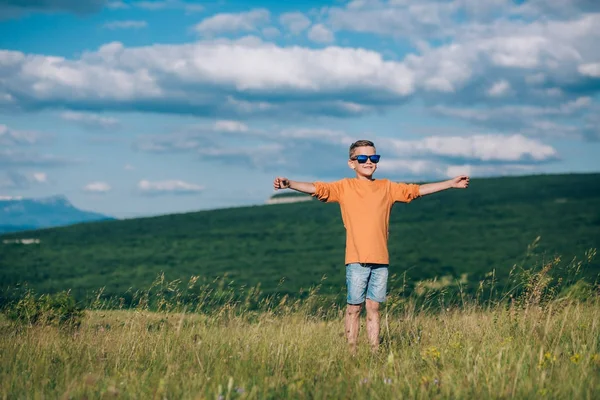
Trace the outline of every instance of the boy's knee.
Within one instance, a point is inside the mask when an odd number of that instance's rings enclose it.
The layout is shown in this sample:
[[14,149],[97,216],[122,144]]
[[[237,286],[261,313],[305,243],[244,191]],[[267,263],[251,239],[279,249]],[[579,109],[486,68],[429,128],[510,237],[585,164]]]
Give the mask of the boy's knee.
[[378,312],[379,310],[380,303],[377,302],[369,299],[367,299],[366,304],[366,308],[367,312]]
[[348,304],[347,307],[346,311],[347,315],[352,316],[352,317],[357,316],[360,314],[362,307],[361,305],[352,305]]

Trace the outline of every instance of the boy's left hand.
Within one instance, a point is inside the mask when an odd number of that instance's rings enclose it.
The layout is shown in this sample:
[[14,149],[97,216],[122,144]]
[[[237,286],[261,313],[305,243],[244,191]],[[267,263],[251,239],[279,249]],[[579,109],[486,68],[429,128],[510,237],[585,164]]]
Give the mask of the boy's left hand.
[[452,181],[451,179],[453,189],[454,188],[460,188],[464,189],[468,187],[469,181],[469,177],[464,175],[453,178]]

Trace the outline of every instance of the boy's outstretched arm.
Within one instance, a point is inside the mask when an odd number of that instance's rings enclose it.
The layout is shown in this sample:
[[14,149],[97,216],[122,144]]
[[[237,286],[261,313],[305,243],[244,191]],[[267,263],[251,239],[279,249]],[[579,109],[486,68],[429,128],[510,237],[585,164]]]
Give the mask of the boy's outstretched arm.
[[419,190],[420,195],[422,196],[430,194],[444,190],[452,188],[456,188],[467,189],[469,182],[469,177],[464,175],[445,181],[420,185]]
[[284,177],[278,177],[274,179],[274,190],[285,189],[291,189],[308,194],[315,194],[316,189],[313,183],[307,182],[303,182],[293,181],[288,179]]

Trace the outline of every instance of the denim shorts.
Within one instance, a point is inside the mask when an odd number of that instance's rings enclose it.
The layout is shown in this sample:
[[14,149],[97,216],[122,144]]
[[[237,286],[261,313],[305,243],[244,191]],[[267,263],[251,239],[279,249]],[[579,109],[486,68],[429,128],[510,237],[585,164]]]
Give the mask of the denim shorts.
[[380,303],[385,301],[387,292],[388,268],[388,264],[378,264],[352,263],[346,265],[347,304],[362,304],[366,298]]

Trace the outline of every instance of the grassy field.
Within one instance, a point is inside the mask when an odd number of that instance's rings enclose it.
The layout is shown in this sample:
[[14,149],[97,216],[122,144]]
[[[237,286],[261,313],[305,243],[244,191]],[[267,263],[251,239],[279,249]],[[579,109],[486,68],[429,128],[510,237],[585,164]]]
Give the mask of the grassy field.
[[186,291],[199,283],[195,276],[185,283],[159,278],[149,288],[136,294],[135,304],[126,307],[119,299],[105,299],[100,295],[83,305],[67,292],[40,296],[28,290],[19,300],[2,307],[0,317],[0,399],[76,398],[195,399],[296,399],[501,398],[593,399],[600,393],[600,284],[589,284],[581,276],[581,263],[572,264],[571,276],[552,276],[555,261],[543,265],[525,267],[513,286],[495,296],[482,295],[495,289],[495,280],[484,281],[474,295],[463,292],[450,295],[439,281],[407,294],[392,290],[381,310],[380,349],[373,354],[366,341],[363,316],[358,353],[351,356],[343,331],[344,307],[319,293],[319,286],[312,287],[303,299],[282,295],[262,297],[256,287],[240,293],[221,279],[211,287],[202,286],[193,300]]
[[529,303],[494,305],[467,303],[434,311],[418,306],[410,299],[391,299],[382,311],[382,344],[378,353],[370,353],[362,327],[359,353],[352,357],[347,350],[343,329],[343,311],[334,305],[319,302],[316,295],[303,301],[274,303],[257,312],[244,311],[230,304],[205,313],[187,312],[151,312],[142,308],[133,310],[87,310],[78,329],[52,326],[17,326],[5,319],[0,320],[0,399],[40,399],[44,398],[79,399],[113,398],[134,399],[351,399],[509,398],[593,399],[600,393],[600,303],[598,297],[583,302],[565,298],[541,304]]

